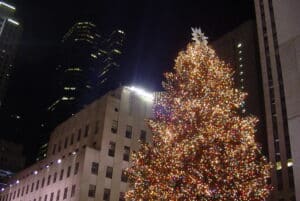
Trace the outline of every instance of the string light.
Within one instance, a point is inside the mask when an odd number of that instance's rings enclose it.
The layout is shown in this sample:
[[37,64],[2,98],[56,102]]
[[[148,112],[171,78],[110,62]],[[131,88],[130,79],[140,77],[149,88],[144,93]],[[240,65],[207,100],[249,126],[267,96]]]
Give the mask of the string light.
[[[215,52],[204,43],[191,42],[185,51],[180,52],[175,62],[174,71],[165,74],[166,80],[164,85],[165,91],[159,98],[154,110],[155,114],[154,119],[149,120],[148,124],[153,133],[153,144],[143,144],[138,152],[134,153],[132,157],[132,166],[126,171],[133,188],[126,193],[126,200],[143,201],[167,200],[174,201],[180,200],[223,201],[263,201],[268,197],[271,187],[267,182],[272,166],[267,161],[266,157],[262,155],[260,146],[255,141],[255,129],[258,119],[253,116],[240,116],[239,111],[247,94],[234,87],[233,70],[216,56]],[[240,48],[243,44],[239,43],[236,47]]]

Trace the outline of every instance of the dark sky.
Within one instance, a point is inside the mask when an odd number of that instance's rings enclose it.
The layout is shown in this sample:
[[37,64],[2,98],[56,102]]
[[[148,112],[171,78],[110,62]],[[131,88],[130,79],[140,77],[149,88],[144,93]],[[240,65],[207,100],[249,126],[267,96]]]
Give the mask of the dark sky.
[[78,20],[92,20],[105,33],[117,28],[123,29],[126,33],[126,38],[123,57],[121,64],[122,76],[126,77],[130,82],[152,90],[160,89],[160,85],[162,78],[162,73],[171,69],[178,51],[184,48],[191,38],[191,27],[200,27],[212,41],[247,20],[253,17],[253,6],[252,0],[197,0],[193,1],[183,0],[89,0],[82,1],[68,0],[37,1],[33,0],[17,0],[16,4],[18,16],[23,26],[23,33],[17,57],[16,69],[8,92],[9,108],[22,116],[22,123],[24,127],[22,134],[10,136],[11,139],[25,144],[26,154],[31,159],[38,143],[38,127],[44,111],[52,100],[51,88],[53,72],[57,64],[56,57],[59,43],[64,33]]

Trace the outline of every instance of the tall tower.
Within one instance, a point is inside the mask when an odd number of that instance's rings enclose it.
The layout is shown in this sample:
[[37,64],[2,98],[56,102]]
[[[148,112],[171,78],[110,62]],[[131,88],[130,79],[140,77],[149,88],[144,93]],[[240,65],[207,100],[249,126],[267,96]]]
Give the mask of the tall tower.
[[7,88],[7,85],[12,72],[13,67],[13,63],[15,56],[17,46],[17,42],[20,36],[21,32],[21,28],[19,23],[14,19],[14,15],[16,8],[10,4],[0,1],[0,109],[3,102]]
[[48,109],[49,113],[53,113],[52,124],[51,126],[56,126],[57,124],[78,111],[87,104],[104,94],[109,90],[118,86],[116,78],[119,65],[116,61],[121,54],[124,37],[124,32],[120,30],[112,32],[108,37],[100,34],[95,24],[91,22],[78,22],[72,26],[64,36],[62,42],[61,62],[57,68],[58,80],[58,97]]
[[56,127],[60,123],[79,111],[81,109],[110,90],[117,88],[120,82],[119,75],[119,65],[118,60],[122,54],[122,50],[125,34],[123,30],[116,30],[107,35],[101,34],[97,27],[94,23],[87,21],[82,21],[74,24],[63,37],[61,44],[61,55],[60,62],[56,71],[58,85],[55,89],[57,96],[53,102],[48,108],[48,112],[47,119],[44,125],[44,133],[40,150],[38,154],[38,161],[46,156],[47,145],[46,143],[48,139],[50,131]]
[[281,200],[300,200],[300,153],[298,143],[300,140],[299,132],[300,126],[300,96],[298,91],[300,84],[300,64],[299,60],[300,46],[300,13],[299,15],[300,4],[300,0],[289,0],[285,1],[273,0],[255,0],[255,6],[260,53],[264,95],[267,134],[268,139],[269,159],[277,166],[273,169],[271,180],[275,187],[272,199]]

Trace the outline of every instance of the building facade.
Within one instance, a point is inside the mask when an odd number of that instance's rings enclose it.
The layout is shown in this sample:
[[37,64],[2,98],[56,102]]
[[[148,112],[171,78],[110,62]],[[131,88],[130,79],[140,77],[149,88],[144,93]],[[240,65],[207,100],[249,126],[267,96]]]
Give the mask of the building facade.
[[124,200],[124,194],[128,188],[127,178],[123,171],[130,165],[130,154],[139,148],[141,142],[151,142],[151,134],[145,124],[145,119],[152,116],[152,109],[153,99],[150,95],[146,95],[139,90],[135,90],[135,88],[122,87],[114,91],[109,92],[101,98],[95,101],[76,114],[71,117],[56,128],[51,135],[49,143],[48,153],[46,158],[29,167],[15,175],[10,181],[10,186],[1,191],[0,201],[16,200],[37,201],[72,200],[76,201],[109,200]]
[[8,83],[11,76],[14,65],[14,59],[16,54],[17,44],[21,34],[22,30],[20,24],[14,19],[14,15],[16,8],[10,4],[0,1],[0,109],[3,104],[7,88]]
[[300,140],[299,136],[300,114],[300,97],[298,90],[300,83],[300,66],[299,62],[300,36],[300,15],[298,11],[300,8],[300,1],[296,0],[278,1],[280,0],[255,0],[255,7],[261,64],[265,105],[266,124],[270,157],[270,161],[277,165],[272,172],[272,182],[275,188],[273,192],[272,200],[280,200],[284,201],[293,200],[300,200],[300,153],[297,144]]
[[250,20],[240,25],[233,30],[227,33],[211,43],[216,52],[219,57],[227,63],[231,65],[235,72],[234,76],[235,82],[236,87],[248,94],[241,108],[241,114],[248,115],[255,115],[259,120],[256,128],[258,133],[256,134],[258,142],[263,146],[264,154],[268,155],[265,127],[264,110],[264,106],[262,86],[260,68],[260,63],[258,47],[256,27],[255,21]]

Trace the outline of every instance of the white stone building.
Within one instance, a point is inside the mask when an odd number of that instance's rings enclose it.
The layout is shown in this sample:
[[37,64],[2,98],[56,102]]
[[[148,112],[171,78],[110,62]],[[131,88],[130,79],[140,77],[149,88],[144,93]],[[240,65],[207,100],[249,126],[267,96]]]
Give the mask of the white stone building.
[[46,159],[42,160],[18,173],[10,180],[10,187],[1,190],[0,197],[0,201],[58,201],[62,200],[71,201],[77,201],[110,200],[114,201],[123,200],[124,193],[128,189],[127,178],[122,171],[129,166],[130,160],[130,154],[133,150],[137,150],[140,145],[140,141],[146,141],[151,142],[151,134],[145,123],[145,119],[151,117],[152,113],[153,96],[135,88],[123,87],[111,92],[87,106],[81,111],[57,127],[51,135]]
[[255,6],[260,53],[264,94],[265,104],[266,125],[267,129],[270,161],[277,164],[272,173],[272,182],[275,186],[272,200],[289,201],[300,200],[300,150],[298,146],[300,139],[300,93],[299,93],[300,79],[300,0],[255,0]]

